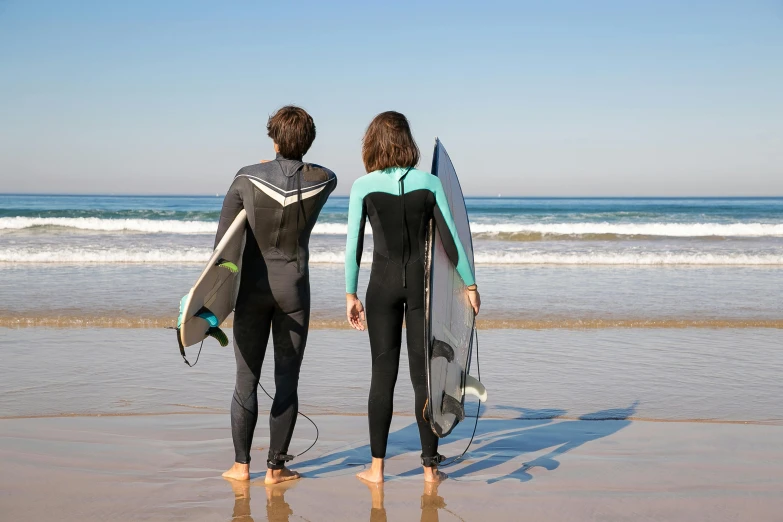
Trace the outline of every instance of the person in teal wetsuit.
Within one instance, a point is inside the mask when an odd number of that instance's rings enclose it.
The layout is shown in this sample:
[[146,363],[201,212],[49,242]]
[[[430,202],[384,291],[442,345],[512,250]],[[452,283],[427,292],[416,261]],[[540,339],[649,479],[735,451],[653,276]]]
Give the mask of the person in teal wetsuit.
[[[348,322],[357,330],[363,330],[366,318],[372,357],[372,374],[368,405],[372,466],[356,476],[370,482],[382,482],[388,435],[393,411],[393,397],[400,357],[403,319],[406,325],[410,375],[415,395],[415,412],[422,448],[421,458],[426,482],[439,482],[447,477],[436,468],[443,458],[437,453],[438,439],[423,416],[427,400],[425,358],[425,240],[430,219],[434,219],[448,255],[468,288],[468,297],[477,315],[480,307],[480,298],[472,270],[460,240],[440,181],[437,177],[416,168],[420,154],[404,115],[391,111],[379,114],[370,124],[363,139],[363,160],[367,174],[354,183],[350,195],[346,252],[346,289]],[[373,231],[373,260],[366,298],[367,310],[356,295],[359,269],[363,247],[364,229],[368,218]]]

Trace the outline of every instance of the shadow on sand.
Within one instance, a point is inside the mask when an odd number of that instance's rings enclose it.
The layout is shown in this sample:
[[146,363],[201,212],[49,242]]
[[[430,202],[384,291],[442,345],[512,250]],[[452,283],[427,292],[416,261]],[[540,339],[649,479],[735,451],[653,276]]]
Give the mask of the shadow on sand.
[[[448,470],[449,475],[454,478],[479,479],[491,483],[509,479],[525,482],[534,478],[528,471],[537,466],[552,471],[559,467],[558,457],[584,444],[612,435],[629,425],[638,405],[638,401],[627,407],[603,410],[584,415],[575,420],[559,419],[567,413],[563,410],[533,410],[504,405],[498,408],[517,415],[512,419],[498,419],[484,418],[479,421],[474,443],[464,460]],[[300,463],[296,468],[305,470],[303,475],[307,477],[321,477],[366,465],[370,457],[369,445],[365,444],[332,452],[320,457]],[[390,434],[387,458],[411,452],[420,453],[418,430],[414,422]],[[471,420],[467,419],[443,442],[467,444],[473,428]],[[528,453],[533,458],[524,462],[515,470],[501,474],[495,469]],[[411,476],[422,472],[416,467],[397,476]],[[549,450],[546,454],[534,455],[545,450]]]

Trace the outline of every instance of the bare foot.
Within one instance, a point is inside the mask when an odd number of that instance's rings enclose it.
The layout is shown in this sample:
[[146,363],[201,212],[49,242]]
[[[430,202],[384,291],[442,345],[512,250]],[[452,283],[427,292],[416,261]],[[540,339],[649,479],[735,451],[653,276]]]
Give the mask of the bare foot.
[[249,464],[236,463],[228,470],[221,475],[225,478],[235,480],[249,480]]
[[384,460],[380,458],[373,458],[370,468],[361,472],[356,475],[361,480],[371,483],[383,483],[384,479]]
[[269,469],[268,470],[264,481],[265,485],[273,485],[288,481],[300,479],[300,474],[285,467],[277,470]]
[[424,478],[425,482],[430,483],[438,483],[442,482],[448,478],[448,475],[440,471],[435,467],[423,467],[424,471]]

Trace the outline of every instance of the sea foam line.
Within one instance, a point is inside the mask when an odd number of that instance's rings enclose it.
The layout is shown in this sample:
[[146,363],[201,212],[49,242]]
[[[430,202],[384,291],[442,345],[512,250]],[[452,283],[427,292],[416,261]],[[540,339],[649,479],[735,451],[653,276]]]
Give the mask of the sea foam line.
[[52,218],[6,217],[0,219],[0,230],[17,230],[40,227],[57,227],[93,231],[120,232],[127,231],[149,233],[194,234],[214,234],[217,229],[217,222],[166,220],[131,219],[107,219],[91,217],[87,218]]
[[[642,266],[675,266],[679,265],[704,266],[729,266],[736,265],[769,266],[783,265],[783,254],[731,252],[716,253],[702,252],[603,252],[477,251],[474,256],[477,265],[619,265]],[[64,248],[55,250],[24,247],[0,249],[0,264],[59,264],[63,265],[86,264],[202,264],[208,260],[212,251],[208,249],[191,248],[181,249],[96,249]],[[310,262],[314,264],[329,264],[342,265],[344,261],[344,251],[311,251]],[[370,253],[365,252],[365,265],[369,267]]]
[[[485,237],[492,236],[537,234],[545,236],[588,236],[605,235],[628,236],[695,237],[783,237],[783,224],[758,223],[609,223],[471,223],[472,234]],[[19,230],[38,227],[58,227],[89,231],[185,234],[215,234],[218,224],[213,221],[190,221],[133,219],[72,218],[5,217],[0,219],[0,230]],[[313,234],[332,235],[347,235],[347,223],[318,223],[313,230]],[[371,233],[370,227],[366,227],[366,232]]]
[[489,224],[477,223],[471,224],[471,230],[473,234],[489,235],[494,234],[536,234],[560,236],[603,235],[632,236],[698,237],[734,237],[783,236],[783,224],[748,223],[612,223],[573,223],[523,224],[509,223]]

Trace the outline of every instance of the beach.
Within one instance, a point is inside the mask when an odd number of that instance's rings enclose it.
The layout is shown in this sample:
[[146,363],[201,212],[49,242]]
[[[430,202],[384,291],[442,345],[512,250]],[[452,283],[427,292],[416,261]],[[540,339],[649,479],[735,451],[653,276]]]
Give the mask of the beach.
[[[353,476],[367,462],[366,418],[354,416],[314,416],[322,434],[316,449],[295,462],[305,478],[290,485],[264,487],[261,469],[253,473],[250,483],[233,483],[219,477],[232,453],[226,414],[194,414],[190,415],[87,417],[0,420],[0,490],[0,511],[3,520],[45,520],[56,514],[58,520],[268,520],[274,522],[302,520],[425,520],[495,520],[500,521],[545,520],[778,521],[783,507],[783,458],[780,445],[783,427],[764,425],[563,420],[481,420],[475,446],[467,460],[448,469],[451,477],[438,487],[425,489],[417,466],[416,429],[412,417],[397,416],[392,426],[386,484],[382,488],[383,498]],[[461,450],[469,431],[463,425],[444,449],[449,455]],[[300,428],[293,444],[298,447],[309,442]],[[254,446],[261,448],[268,442],[261,429]]]
[[[251,520],[780,520],[783,506],[783,426],[781,329],[783,325],[783,199],[611,200],[469,200],[483,304],[472,370],[488,388],[489,402],[481,409],[475,439],[464,459],[446,470],[451,478],[437,488],[424,490],[406,356],[400,362],[386,486],[374,492],[353,476],[369,462],[366,409],[371,365],[367,334],[345,328],[342,258],[346,199],[331,200],[311,240],[312,324],[300,380],[300,409],[318,425],[318,444],[291,464],[305,478],[290,487],[264,488],[262,475],[268,434],[266,419],[270,402],[260,391],[261,418],[255,432],[251,483],[233,485],[219,476],[234,460],[228,414],[235,373],[232,349],[207,339],[195,368],[182,364],[173,331],[179,299],[192,286],[210,251],[221,198],[50,196],[1,196],[0,205],[0,341],[0,520]],[[440,448],[447,457],[461,454],[470,439],[478,404],[469,398],[466,419]],[[290,451],[300,453],[316,439],[315,427],[300,417]],[[359,294],[364,295],[373,242],[368,234]],[[260,384],[273,393],[272,363],[264,365]],[[194,361],[199,347],[190,347],[187,358]],[[223,326],[231,337],[231,319]]]
[[[434,490],[425,490],[418,464],[418,432],[410,410],[413,400],[403,357],[397,389],[382,510],[379,495],[353,476],[368,463],[366,403],[370,364],[364,334],[345,330],[316,329],[311,339],[301,379],[300,408],[319,426],[316,446],[291,464],[305,477],[295,485],[265,488],[263,478],[269,401],[261,395],[261,415],[254,442],[250,484],[229,483],[219,476],[233,460],[228,408],[233,386],[233,362],[229,348],[207,345],[195,369],[181,363],[171,331],[160,329],[60,328],[6,328],[0,346],[6,358],[0,390],[0,461],[0,520],[43,519],[56,513],[59,520],[485,520],[779,520],[783,504],[783,428],[779,376],[782,364],[776,329],[712,329],[492,330],[482,332],[482,379],[492,395],[479,420],[476,437],[465,459],[446,469],[451,477]],[[468,417],[440,447],[447,457],[461,454],[471,435],[475,417]],[[315,428],[300,417],[290,451],[300,453],[315,440]],[[272,391],[271,365],[265,366],[260,383]],[[757,363],[737,356],[736,345],[754,353]],[[467,412],[475,412],[476,402],[468,401]],[[347,371],[356,379],[346,383]]]

